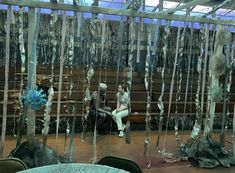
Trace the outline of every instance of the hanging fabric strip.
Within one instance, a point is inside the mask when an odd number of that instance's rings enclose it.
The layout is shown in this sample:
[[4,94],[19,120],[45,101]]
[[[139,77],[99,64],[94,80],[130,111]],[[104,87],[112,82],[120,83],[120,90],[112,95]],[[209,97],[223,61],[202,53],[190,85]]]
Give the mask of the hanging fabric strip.
[[67,119],[66,122],[66,129],[65,133],[64,146],[64,151],[63,158],[66,158],[67,152],[67,140],[68,136],[70,133],[70,128],[69,119]]
[[137,52],[136,63],[140,63],[140,50],[141,40],[141,36],[143,32],[143,28],[144,18],[140,18],[140,20],[138,28],[138,35],[137,40],[138,38],[137,43]]
[[209,95],[211,98],[210,112],[209,110],[210,115],[209,128],[208,133],[211,133],[213,129],[214,120],[215,114],[215,107],[216,103],[221,101],[222,97],[222,92],[223,92],[221,88],[219,78],[223,75],[228,75],[227,72],[229,68],[229,59],[226,54],[225,56],[224,53],[224,45],[229,44],[230,44],[231,38],[231,33],[225,30],[224,26],[218,26],[218,29],[216,33],[215,42],[215,46],[212,57],[210,63],[210,68],[212,76]]
[[6,47],[5,64],[5,77],[4,92],[3,109],[2,126],[1,140],[0,145],[0,157],[4,156],[3,155],[5,139],[6,129],[7,112],[8,96],[8,85],[9,73],[9,69],[10,51],[10,23],[11,16],[10,18],[11,12],[11,6],[8,6],[7,12],[6,27]]
[[[14,97],[17,95],[16,90],[16,78],[17,80],[16,71],[17,73],[16,68],[17,70],[18,66],[16,63],[18,55],[18,43],[16,46],[15,44],[12,50],[14,52],[12,61],[14,68],[14,82],[13,87],[14,93],[13,91],[14,99],[14,103],[17,103],[17,97]],[[13,128],[12,133],[13,131],[13,136],[16,137],[16,113],[19,107],[18,107],[19,105],[15,106],[14,106],[13,123]],[[13,24],[12,31],[14,33],[18,33],[17,30],[18,25],[16,26],[15,18],[13,10],[12,9],[11,16],[11,23]],[[19,38],[19,34],[14,34],[13,38],[12,36],[12,41],[15,42],[19,43],[19,40],[16,38]],[[11,67],[10,61],[9,64]]]
[[[206,114],[204,125],[204,135],[206,135],[208,130],[209,130],[209,126],[208,121],[210,113],[211,99],[210,92],[211,94],[211,89],[210,85],[211,85],[212,76],[210,68],[209,69],[209,73],[207,85],[208,85],[208,89],[207,94],[208,92],[207,99]],[[214,45],[216,30],[216,25],[212,25],[212,37],[210,43],[210,53],[211,51],[210,57],[210,61],[212,57],[212,53],[214,52]],[[213,12],[212,17],[215,18],[215,13],[214,14]]]
[[[129,33],[131,42],[130,45],[130,52],[128,56],[128,65],[127,78],[126,82],[127,88],[127,92],[129,97],[128,108],[128,114],[130,117],[131,111],[131,101],[130,96],[132,84],[132,77],[133,67],[134,51],[136,37],[135,32],[135,17],[131,17],[130,20],[130,28]],[[131,142],[130,127],[127,131],[130,133],[128,134],[126,134],[126,143],[130,144]]]
[[73,160],[73,150],[74,138],[75,126],[76,118],[76,114],[77,104],[76,106],[74,105],[73,104],[72,111],[73,116],[72,123],[72,127],[70,135],[70,139],[69,150],[69,162],[71,163]]
[[167,119],[166,126],[165,135],[163,145],[163,152],[165,152],[166,139],[168,128],[170,116],[171,110],[172,95],[173,95],[174,82],[176,69],[177,64],[178,60],[179,43],[180,37],[180,32],[181,28],[180,30],[181,26],[179,21],[177,36],[176,49],[175,57],[174,66],[173,70],[171,83],[170,88],[169,104],[168,109]]
[[48,99],[46,104],[46,108],[44,112],[44,126],[42,130],[43,140],[43,146],[45,146],[47,141],[47,136],[49,131],[50,117],[52,103],[54,96],[54,63],[56,55],[56,47],[57,43],[55,33],[56,26],[56,22],[58,18],[58,15],[56,11],[54,9],[51,13],[50,28],[50,32],[49,34],[51,38],[50,37],[52,48],[52,55],[51,66],[51,70],[50,87],[48,93]]
[[153,46],[152,55],[155,56],[158,48],[158,43],[159,33],[160,23],[160,19],[157,19],[156,25],[155,26],[154,37],[154,41]]
[[231,87],[232,83],[232,78],[233,68],[235,61],[234,56],[235,58],[235,36],[234,36],[231,48],[231,55],[230,62],[229,66],[231,67],[229,75],[229,79],[227,87],[227,92],[230,92]]
[[24,9],[25,8],[21,7],[19,9],[19,43],[21,66],[21,75],[20,88],[18,96],[18,100],[20,104],[19,122],[18,125],[17,130],[18,130],[17,134],[16,145],[20,144],[22,135],[22,132],[23,126],[25,122],[26,114],[25,114],[23,109],[24,109],[22,100],[21,98],[23,94],[24,79],[25,67],[25,55],[24,38],[24,29],[23,25],[24,17],[23,15]]
[[[168,46],[168,41],[170,33],[170,21],[166,21],[165,31],[164,38],[163,57],[164,57],[163,66],[161,73],[161,83],[162,81],[161,93],[160,97],[158,99],[158,107],[160,111],[159,119],[158,130],[158,134],[156,143],[156,147],[158,147],[160,141],[160,137],[162,129],[163,121],[164,109],[164,105],[162,100],[164,95],[165,87],[164,77],[165,75],[165,68],[167,56]],[[160,24],[160,21],[159,22]]]
[[65,78],[69,80],[69,85],[65,88],[69,90],[68,91],[65,97],[64,97],[66,101],[66,104],[63,106],[66,107],[66,112],[68,116],[69,114],[70,105],[68,100],[70,100],[72,92],[73,86],[73,82],[72,78],[73,74],[73,68],[74,50],[74,26],[75,16],[72,16],[72,17],[68,19],[68,26],[70,26],[70,28],[68,30],[68,36],[66,42],[67,40],[67,47],[65,55],[66,63],[65,67],[67,72]]
[[[152,27],[153,25],[153,37],[154,41],[153,39],[152,54],[152,59],[150,74],[150,97],[152,100],[153,96],[152,98],[153,82],[153,72],[155,65],[157,61],[157,57],[156,55],[158,48],[158,41],[159,35],[160,21],[161,20],[157,19],[157,23],[154,25],[153,23]],[[157,120],[157,115],[155,115],[155,120]],[[159,140],[158,138],[157,140]]]
[[128,57],[128,65],[129,69],[127,70],[129,70],[127,74],[127,90],[129,97],[130,95],[132,83],[132,77],[133,65],[134,53],[134,49],[135,43],[134,45],[135,39],[135,19],[136,18],[132,17],[130,19],[130,39],[131,41],[129,49],[130,47],[130,53]]
[[60,53],[60,67],[59,82],[58,95],[57,112],[56,130],[56,140],[58,141],[59,126],[60,116],[61,99],[62,86],[63,78],[62,79],[63,75],[63,70],[65,57],[64,55],[65,51],[64,53],[65,45],[65,37],[67,28],[66,17],[66,11],[62,11],[62,25],[61,36]]
[[73,68],[74,52],[74,42],[75,26],[75,18],[74,16],[70,19],[70,23],[69,25],[71,28],[70,34],[68,38],[68,55],[69,71],[70,82],[69,85],[69,98],[70,98],[72,94],[73,84],[72,75],[73,77]]
[[[101,51],[100,62],[99,77],[99,81],[98,81],[100,85],[101,80],[101,76],[103,60],[104,56],[103,58],[104,48],[105,39],[106,25],[106,20],[105,22],[103,18],[102,23],[101,44]],[[92,162],[93,164],[97,162],[97,147],[96,145],[97,141],[96,136],[97,138],[97,113],[98,115],[97,109],[96,109],[95,116],[95,125],[94,129],[93,144],[93,155]],[[96,101],[96,108],[100,108],[100,88],[98,85],[98,91]],[[96,27],[98,27],[97,25],[96,23]]]
[[[201,108],[200,112],[201,110],[200,115],[200,120],[202,124],[203,115],[204,103],[204,97],[205,89],[206,81],[207,75],[206,77],[207,67],[208,58],[209,44],[209,26],[207,23],[205,31],[205,42],[206,40],[205,49],[205,56],[203,64],[204,67],[203,68],[202,86],[201,97],[201,103],[200,110]],[[201,124],[200,125],[201,127]]]
[[[82,117],[84,117],[83,120],[83,126],[82,139],[85,140],[86,128],[86,124],[87,118],[89,115],[90,109],[89,102],[91,101],[90,86],[90,82],[94,74],[93,64],[90,64],[90,66],[87,72],[87,77],[86,75],[87,83],[87,84],[85,92],[85,96],[84,100],[85,106],[86,111],[85,109],[86,114]],[[85,73],[84,74],[85,76]]]
[[[228,94],[230,91],[229,89],[228,91],[229,78],[229,74],[231,74],[232,68],[230,68],[231,60],[231,51],[230,53],[231,46],[230,48],[231,43],[228,42],[225,46],[226,46],[225,51],[225,57],[227,61],[227,65],[230,69],[229,70],[231,71],[227,74],[226,75],[224,84],[224,88],[223,95],[224,93],[223,104],[223,111],[221,125],[220,142],[221,145],[224,146],[225,146],[225,124],[226,114],[228,107],[227,109]],[[227,32],[229,32],[228,30]]]
[[102,28],[101,43],[101,58],[100,56],[101,60],[101,66],[103,61],[104,55],[104,46],[105,42],[106,28],[106,22],[103,18],[102,24]]
[[201,113],[200,102],[200,97],[201,81],[202,75],[201,77],[202,67],[202,58],[204,54],[204,47],[205,33],[205,29],[203,24],[201,24],[200,27],[201,40],[200,41],[200,55],[199,55],[197,67],[198,77],[197,91],[195,100],[196,108],[196,119],[194,127],[194,129],[198,129],[197,130],[193,130],[191,134],[191,138],[196,139],[199,134],[201,127],[201,121],[203,121],[199,118],[201,118],[200,113]]
[[147,53],[145,65],[145,87],[147,95],[146,115],[145,122],[146,131],[145,133],[144,150],[144,155],[145,161],[149,162],[147,164],[148,169],[151,165],[151,163],[149,157],[150,138],[150,128],[151,117],[150,113],[151,107],[151,98],[150,96],[151,94],[149,90],[150,74],[149,74],[151,54],[151,39],[152,19],[150,23],[147,27]]
[[121,16],[121,18],[119,26],[119,31],[118,36],[119,40],[118,47],[118,59],[117,64],[116,79],[115,87],[116,89],[119,82],[119,78],[120,64],[121,59],[122,55],[122,49],[123,37],[124,21],[124,16]]
[[[69,91],[68,98],[71,99],[72,92],[73,88],[73,69],[74,51],[74,46],[75,28],[75,23],[76,15],[74,14],[75,15],[71,17],[70,21],[69,26],[71,26],[71,28],[70,33],[68,39],[68,54],[69,72],[70,81],[69,86]],[[71,163],[72,159],[73,146],[74,140],[74,130],[75,128],[76,112],[74,107],[74,103],[72,106],[73,121],[72,122],[72,130],[70,134],[70,138],[69,153],[69,160]],[[69,114],[69,111],[66,113]]]
[[[84,80],[83,84],[83,88],[82,92],[83,94],[82,98],[86,98],[85,97],[85,93],[86,95],[85,88],[85,82],[86,74],[85,72],[86,66],[84,58],[86,54],[85,50],[87,50],[84,47],[84,53],[82,50],[84,44],[85,46],[84,41],[83,35],[84,33],[84,17],[82,12],[77,12],[76,15],[76,19],[77,17],[76,23],[77,29],[76,36],[78,39],[78,49],[79,51],[77,52],[80,56],[84,64],[83,69],[83,80]],[[87,121],[87,117],[89,113],[89,105],[88,105],[86,100],[84,99],[83,99],[82,112],[82,139],[84,142],[86,134]],[[79,59],[77,59],[77,62],[79,62]],[[79,79],[79,74],[78,76],[78,81]]]
[[184,123],[187,116],[186,115],[187,100],[188,96],[189,80],[190,73],[191,69],[191,65],[192,53],[193,35],[193,28],[194,24],[192,21],[190,29],[190,33],[189,46],[190,46],[188,56],[188,63],[187,76],[186,89],[185,94],[184,105],[182,125],[181,139],[181,143],[182,143],[183,133],[185,125],[185,123]]
[[235,156],[235,105],[234,103],[234,107],[233,111],[234,109],[233,118],[233,136],[232,134],[233,140],[233,156]]
[[178,128],[180,118],[178,114],[178,103],[181,99],[180,95],[181,93],[182,77],[182,65],[184,50],[185,36],[187,24],[187,22],[184,22],[184,26],[183,31],[180,37],[179,50],[179,56],[177,70],[177,75],[179,78],[179,80],[177,80],[178,87],[176,95],[176,107],[175,114],[176,112],[175,123],[175,127],[174,125],[176,141],[178,146],[176,147],[178,148],[180,147],[180,143],[179,132],[178,133],[179,126]]

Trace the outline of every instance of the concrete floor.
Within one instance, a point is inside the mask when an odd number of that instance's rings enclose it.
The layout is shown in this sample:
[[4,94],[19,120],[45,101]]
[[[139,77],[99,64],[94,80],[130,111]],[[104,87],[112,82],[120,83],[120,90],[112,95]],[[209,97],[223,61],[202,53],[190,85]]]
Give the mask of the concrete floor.
[[[150,135],[150,140],[148,150],[148,158],[151,163],[149,168],[147,168],[148,162],[143,156],[144,151],[145,131],[131,131],[131,144],[126,144],[125,138],[119,138],[116,133],[97,136],[97,161],[103,157],[109,155],[119,156],[131,159],[138,163],[142,168],[143,172],[150,173],[155,173],[159,172],[164,173],[187,173],[194,173],[198,172],[207,173],[213,172],[214,173],[221,173],[226,171],[226,173],[235,172],[235,166],[230,168],[203,169],[196,167],[192,167],[189,161],[178,161],[175,163],[167,163],[159,153],[159,151],[163,150],[163,144],[165,140],[165,147],[166,152],[172,153],[176,159],[179,154],[177,150],[177,144],[174,135],[170,134],[165,136],[163,131],[160,141],[160,145],[157,147],[155,146],[156,142],[156,131],[152,131]],[[91,163],[93,156],[93,133],[88,133],[85,141],[83,141],[80,134],[75,134],[73,153],[73,157],[76,162],[83,163]],[[59,139],[57,141],[55,135],[50,135],[48,139],[48,145],[54,149],[60,154],[63,154],[64,148],[64,136],[60,135]],[[5,158],[9,153],[15,146],[15,138],[7,135],[4,151]],[[232,149],[232,134],[229,132],[227,132],[226,137],[226,147]],[[188,134],[184,134],[182,137],[182,142],[185,143],[188,138]],[[69,138],[67,141],[67,151],[69,147]],[[36,137],[41,140],[41,136]]]

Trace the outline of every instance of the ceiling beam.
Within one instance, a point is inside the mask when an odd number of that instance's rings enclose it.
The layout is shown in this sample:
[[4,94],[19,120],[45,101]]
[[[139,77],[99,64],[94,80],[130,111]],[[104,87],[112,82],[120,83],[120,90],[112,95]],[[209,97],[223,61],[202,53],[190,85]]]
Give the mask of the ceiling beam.
[[201,5],[207,2],[212,1],[210,0],[194,0],[192,1],[191,1],[182,5],[178,6],[174,8],[169,9],[164,11],[166,13],[170,13],[168,14],[173,13],[177,11],[180,11],[184,9],[187,9],[196,5]]
[[[216,6],[224,2],[226,0],[211,0],[202,4],[204,5],[202,6],[212,7]],[[181,0],[165,0],[171,2],[175,2],[179,3]],[[224,8],[226,9],[230,9],[230,10],[234,8],[233,6],[228,6]],[[194,0],[185,0],[186,3],[188,3]]]
[[188,16],[169,14],[167,14],[163,12],[145,12],[135,11],[128,9],[114,9],[97,7],[85,6],[80,6],[68,4],[53,3],[47,2],[33,1],[25,0],[21,0],[20,2],[17,0],[0,0],[0,4],[13,5],[14,5],[37,8],[43,8],[57,10],[63,10],[79,12],[87,12],[97,14],[95,13],[102,14],[109,14],[123,16],[141,17],[144,18],[162,19],[178,21],[195,22],[203,23],[214,24],[228,25],[235,26],[235,20],[225,20],[208,18],[202,17]]

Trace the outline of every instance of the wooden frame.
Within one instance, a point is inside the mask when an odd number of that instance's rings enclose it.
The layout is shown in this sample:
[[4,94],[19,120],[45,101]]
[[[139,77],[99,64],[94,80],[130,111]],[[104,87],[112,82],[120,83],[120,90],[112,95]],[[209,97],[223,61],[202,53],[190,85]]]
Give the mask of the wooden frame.
[[21,0],[20,2],[17,0],[0,0],[0,4],[13,5],[23,6],[27,7],[38,8],[43,8],[55,10],[64,10],[78,12],[83,12],[94,13],[99,14],[97,13],[104,14],[109,14],[123,16],[140,17],[145,18],[158,19],[173,20],[177,21],[194,22],[202,23],[215,24],[226,25],[235,26],[235,20],[225,20],[210,18],[201,17],[189,16],[178,15],[172,14],[168,14],[165,12],[145,12],[135,11],[128,9],[114,9],[97,7],[87,6],[81,6],[68,4],[64,4],[47,2],[33,1],[25,0]]

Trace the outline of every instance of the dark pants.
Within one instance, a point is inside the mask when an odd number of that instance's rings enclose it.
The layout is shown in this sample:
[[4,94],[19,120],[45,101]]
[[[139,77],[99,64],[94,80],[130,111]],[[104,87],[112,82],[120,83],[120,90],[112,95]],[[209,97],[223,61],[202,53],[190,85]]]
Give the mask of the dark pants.
[[91,124],[91,130],[94,131],[95,123],[96,122],[97,122],[96,126],[97,132],[101,134],[105,133],[105,132],[107,128],[106,114],[105,113],[93,110],[90,110],[89,116]]

